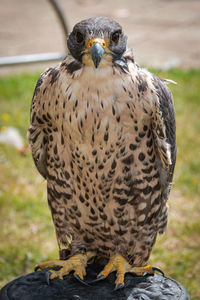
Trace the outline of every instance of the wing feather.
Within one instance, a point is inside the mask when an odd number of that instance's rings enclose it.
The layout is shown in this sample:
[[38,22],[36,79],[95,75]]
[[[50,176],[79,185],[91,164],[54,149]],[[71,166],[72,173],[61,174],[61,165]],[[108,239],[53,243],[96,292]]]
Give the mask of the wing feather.
[[59,76],[59,71],[55,68],[53,69],[51,68],[42,74],[37,82],[34,92],[31,108],[31,123],[27,134],[29,143],[31,149],[34,162],[40,174],[46,179],[48,175],[47,166],[47,156],[48,138],[47,125],[52,126],[52,121],[51,117],[49,113],[49,106],[46,105],[49,104],[49,100],[53,104],[55,96],[52,92],[52,87],[56,82]]
[[164,169],[163,174],[166,173],[168,190],[173,178],[174,169],[176,160],[176,130],[175,115],[172,95],[170,91],[166,85],[165,81],[161,79],[155,75],[153,75],[153,84],[156,91],[157,99],[155,103],[155,113],[153,119],[152,125],[155,141],[156,147],[160,160],[162,168]]

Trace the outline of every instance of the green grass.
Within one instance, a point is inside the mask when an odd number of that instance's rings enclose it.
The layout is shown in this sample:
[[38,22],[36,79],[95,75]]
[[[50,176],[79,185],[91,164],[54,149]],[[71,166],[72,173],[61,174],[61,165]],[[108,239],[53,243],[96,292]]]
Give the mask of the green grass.
[[[167,72],[152,70],[163,78],[169,78],[177,82],[177,85],[169,84],[173,93],[177,119],[177,134],[178,152],[173,189],[170,202],[170,214],[168,229],[165,235],[158,238],[151,257],[151,261],[154,265],[162,268],[167,275],[182,283],[188,290],[192,300],[200,299],[199,279],[200,267],[200,182],[200,76],[200,70],[185,71],[178,69],[174,69]],[[37,172],[33,163],[30,152],[25,156],[21,156],[12,147],[0,144],[0,222],[1,226],[0,235],[0,286],[17,276],[32,271],[35,264],[48,258],[57,257],[57,244],[52,221],[46,198],[46,184]],[[26,132],[29,125],[29,114],[31,100],[35,84],[40,74],[24,74],[0,78],[0,127],[7,126],[17,127],[22,135],[26,144]]]

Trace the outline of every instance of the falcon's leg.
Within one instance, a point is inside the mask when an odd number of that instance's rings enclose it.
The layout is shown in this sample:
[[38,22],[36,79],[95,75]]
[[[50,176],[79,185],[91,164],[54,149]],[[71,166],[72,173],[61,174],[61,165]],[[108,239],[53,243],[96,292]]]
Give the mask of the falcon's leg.
[[57,260],[59,259],[51,260],[42,263],[35,268],[35,270],[42,269],[53,266],[59,266],[63,267],[61,269],[57,271],[53,270],[49,270],[48,273],[49,275],[47,281],[50,279],[58,278],[62,280],[63,276],[67,275],[72,271],[74,271],[74,276],[79,279],[83,280],[83,279],[86,274],[86,268],[88,260],[89,260],[96,255],[96,253],[91,251],[89,251],[83,254],[81,253],[73,254],[69,259],[65,260]]
[[96,282],[102,280],[108,276],[111,272],[116,271],[116,275],[117,277],[115,283],[115,290],[122,288],[124,285],[124,277],[126,273],[133,273],[139,276],[140,276],[144,273],[154,274],[154,270],[151,266],[137,267],[132,267],[127,261],[121,254],[115,254],[117,255],[111,257],[108,263],[104,268],[98,275],[96,280],[92,282]]

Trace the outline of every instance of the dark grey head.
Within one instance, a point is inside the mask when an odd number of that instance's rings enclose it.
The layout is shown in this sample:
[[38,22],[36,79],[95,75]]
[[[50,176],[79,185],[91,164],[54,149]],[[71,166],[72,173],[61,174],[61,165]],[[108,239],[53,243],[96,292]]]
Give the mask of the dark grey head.
[[97,17],[84,20],[80,22],[75,25],[71,34],[70,34],[67,42],[68,48],[72,56],[80,62],[89,65],[93,64],[97,68],[101,61],[105,60],[110,61],[119,60],[122,56],[126,49],[127,38],[124,34],[121,26],[117,22],[110,18],[104,17]]

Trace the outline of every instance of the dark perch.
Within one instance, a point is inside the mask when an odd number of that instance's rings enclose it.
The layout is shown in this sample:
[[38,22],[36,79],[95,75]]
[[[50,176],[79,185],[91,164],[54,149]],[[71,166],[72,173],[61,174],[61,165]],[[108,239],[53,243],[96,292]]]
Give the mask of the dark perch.
[[[110,299],[148,300],[152,299],[157,300],[188,300],[190,299],[188,294],[184,287],[173,279],[157,274],[152,276],[134,277],[128,274],[125,279],[126,287],[118,291],[114,291],[115,273],[110,274],[108,278],[100,282],[86,286],[76,280],[72,274],[66,276],[64,280],[55,279],[51,281],[49,287],[45,280],[45,273],[48,269],[45,270],[34,272],[18,278],[7,284],[0,292],[0,300],[68,300],[76,300],[105,300]],[[102,268],[102,265],[92,264],[88,266],[86,281],[88,282],[94,279]]]

